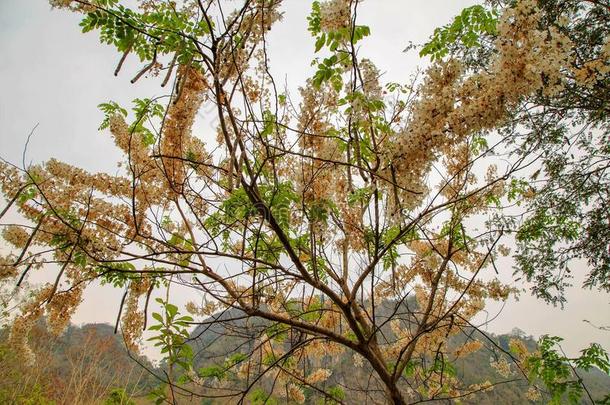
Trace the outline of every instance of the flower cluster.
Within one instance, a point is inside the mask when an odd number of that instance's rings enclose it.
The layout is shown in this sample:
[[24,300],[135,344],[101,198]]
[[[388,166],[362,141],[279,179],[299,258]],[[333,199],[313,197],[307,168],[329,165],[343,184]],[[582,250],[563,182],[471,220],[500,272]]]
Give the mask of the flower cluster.
[[332,373],[332,371],[328,369],[322,368],[318,369],[317,369],[313,372],[307,376],[307,382],[310,384],[315,384],[326,381],[330,376]]
[[459,358],[464,357],[472,353],[477,351],[483,347],[483,344],[478,340],[468,340],[467,342],[459,346],[454,350],[453,354],[455,358]]
[[[437,63],[428,70],[426,79],[420,88],[420,97],[413,107],[411,117],[405,129],[394,141],[395,145],[388,159],[388,177],[393,174],[402,188],[402,202],[405,208],[413,208],[420,204],[426,192],[425,177],[438,154],[451,155],[453,148],[459,147],[469,135],[491,129],[506,118],[508,109],[515,106],[523,97],[542,90],[548,95],[557,94],[564,86],[564,70],[570,65],[571,43],[567,37],[552,27],[544,30],[539,29],[540,14],[533,0],[522,0],[503,14],[498,23],[499,36],[494,45],[497,52],[492,61],[490,70],[464,78],[462,65],[454,60]],[[461,159],[463,166],[468,162]]]
[[372,99],[381,99],[382,95],[382,89],[379,80],[381,74],[379,70],[371,60],[365,58],[360,61],[359,66],[362,78],[362,89],[364,94],[368,97]]
[[126,300],[124,313],[121,324],[123,337],[128,350],[139,353],[139,340],[142,335],[144,323],[144,312],[138,309],[138,303],[140,296],[146,292],[148,281],[140,280],[134,280],[130,285],[128,295]]
[[334,32],[349,26],[350,20],[350,2],[347,0],[331,0],[320,3],[320,27],[323,32]]
[[9,343],[17,355],[24,360],[27,364],[32,365],[35,361],[35,356],[28,344],[28,335],[35,322],[43,315],[44,311],[43,303],[47,301],[51,296],[53,289],[53,285],[47,284],[34,293],[33,298],[21,307],[21,314],[15,318],[11,327],[9,338]]
[[190,132],[200,106],[204,99],[204,93],[208,87],[207,83],[201,71],[197,69],[180,66],[178,74],[181,79],[180,90],[176,98],[168,110],[160,142],[160,151],[162,156],[163,170],[171,189],[177,192],[181,190],[186,177],[186,171],[184,159],[188,159],[187,154],[189,150],[196,160],[204,158],[205,154],[201,142],[197,142]]
[[293,401],[299,404],[301,404],[305,402],[305,396],[301,388],[294,384],[289,384],[287,387],[287,398],[291,401]]
[[5,227],[2,232],[2,236],[6,241],[10,243],[14,246],[18,248],[24,248],[30,236],[21,226],[14,225],[10,225]]
[[535,402],[539,401],[542,397],[542,396],[539,389],[535,386],[530,386],[525,394],[526,398],[531,401]]
[[15,264],[16,259],[18,258],[14,255],[10,255],[4,256],[0,255],[0,280],[15,277],[19,272]]
[[46,307],[48,315],[47,321],[50,332],[58,337],[63,332],[68,325],[72,316],[78,307],[82,300],[82,295],[84,288],[83,284],[78,284],[65,291],[60,292],[53,295]]
[[231,35],[234,38],[247,38],[247,41],[233,41],[223,44],[220,55],[219,76],[224,80],[240,80],[242,76],[248,69],[253,54],[256,55],[255,50],[264,39],[266,32],[270,30],[273,24],[281,19],[282,15],[279,9],[281,2],[277,0],[267,1],[256,0],[248,3],[248,7],[246,12],[240,11],[235,11],[228,15],[227,22],[228,26],[238,27]]
[[505,378],[508,378],[512,373],[511,367],[509,362],[506,359],[506,357],[501,357],[497,360],[492,359],[491,363],[490,364],[495,371],[500,375]]

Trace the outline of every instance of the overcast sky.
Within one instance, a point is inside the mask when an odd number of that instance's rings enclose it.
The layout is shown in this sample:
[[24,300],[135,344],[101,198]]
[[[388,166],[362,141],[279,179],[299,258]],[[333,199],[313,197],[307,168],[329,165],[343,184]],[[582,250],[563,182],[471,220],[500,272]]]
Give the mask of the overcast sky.
[[[128,83],[139,66],[128,64],[117,78],[112,75],[120,56],[113,49],[99,44],[96,34],[81,34],[78,26],[79,16],[64,11],[52,10],[45,0],[0,0],[0,155],[9,161],[21,163],[24,145],[28,134],[34,126],[38,125],[27,151],[26,163],[38,163],[53,157],[92,171],[118,172],[116,162],[122,158],[108,135],[97,131],[102,116],[96,105],[111,99],[128,106],[135,97],[148,97],[165,94],[155,81],[141,80],[134,85]],[[372,59],[384,74],[384,80],[406,82],[417,67],[426,65],[415,52],[402,52],[409,42],[422,43],[436,27],[445,24],[464,7],[472,5],[475,1],[421,0],[366,0],[359,11],[360,23],[371,26],[372,36],[364,41],[360,55]],[[523,293],[519,302],[509,301],[502,312],[499,305],[489,305],[487,317],[496,319],[486,328],[492,332],[506,332],[517,326],[532,335],[555,334],[566,338],[564,348],[572,354],[592,342],[599,342],[610,350],[610,333],[599,331],[582,321],[586,319],[598,325],[610,325],[610,296],[579,288],[580,279],[576,279],[574,288],[568,292],[568,304],[564,310],[553,308]],[[284,20],[273,29],[268,43],[273,73],[280,82],[286,80],[289,89],[294,91],[310,75],[313,44],[306,29],[306,17],[310,8],[310,0],[286,0]],[[114,322],[119,304],[121,292],[108,288],[89,288],[83,304],[73,319],[75,323],[96,322]],[[512,269],[507,264],[501,277],[505,280],[511,280]],[[174,297],[177,302],[187,301],[187,297]],[[43,274],[33,281],[45,279]],[[579,269],[584,272],[586,268],[583,264]],[[516,287],[528,288],[522,283]]]

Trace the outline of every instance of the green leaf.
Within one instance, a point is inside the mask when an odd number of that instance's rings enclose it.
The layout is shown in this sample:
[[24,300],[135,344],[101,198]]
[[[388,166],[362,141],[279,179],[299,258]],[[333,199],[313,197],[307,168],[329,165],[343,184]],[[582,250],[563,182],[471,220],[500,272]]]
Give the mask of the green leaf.
[[167,312],[170,316],[170,318],[174,318],[178,311],[178,307],[172,304],[168,303],[165,305],[165,308]]
[[458,40],[464,47],[471,47],[480,46],[479,38],[483,35],[492,36],[496,34],[497,14],[494,10],[488,10],[483,6],[477,5],[463,9],[460,15],[456,16],[451,23],[441,28],[436,28],[429,41],[424,45],[419,53],[420,57],[426,56],[430,56],[431,60],[440,60],[449,53],[450,48],[454,47]]
[[213,365],[215,366],[211,366],[199,369],[199,375],[204,378],[217,378],[218,380],[222,380],[225,376],[226,374],[224,368],[220,367],[221,366]]
[[316,53],[321,50],[324,45],[326,41],[326,37],[325,34],[321,34],[316,41],[315,46],[315,51]]

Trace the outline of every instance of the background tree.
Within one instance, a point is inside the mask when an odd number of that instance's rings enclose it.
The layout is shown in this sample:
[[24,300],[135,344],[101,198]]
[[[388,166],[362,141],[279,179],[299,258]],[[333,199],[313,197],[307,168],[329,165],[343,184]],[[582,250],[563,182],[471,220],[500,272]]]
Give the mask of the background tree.
[[[51,4],[83,13],[82,31],[99,30],[101,40],[121,52],[115,75],[131,55],[145,65],[131,81],[161,74],[161,86],[170,86],[168,97],[134,100],[133,113],[112,101],[99,105],[106,116],[99,129],[110,131],[117,147],[125,153],[124,175],[93,174],[53,159],[41,165],[18,168],[7,163],[0,164],[0,179],[8,204],[3,214],[16,207],[30,225],[6,225],[2,236],[17,249],[0,261],[2,277],[17,278],[55,262],[58,267],[55,282],[41,288],[13,322],[10,340],[13,348],[28,358],[27,333],[37,318],[46,312],[51,330],[60,334],[80,301],[84,288],[96,279],[124,289],[119,321],[128,347],[134,351],[148,322],[148,302],[154,289],[179,285],[203,293],[203,304],[189,307],[212,326],[242,317],[252,344],[215,366],[195,371],[183,331],[194,319],[178,315],[178,307],[163,301],[164,314],[153,313],[158,342],[169,358],[168,388],[158,391],[158,401],[177,402],[179,397],[208,396],[264,402],[280,396],[299,403],[317,397],[328,402],[350,401],[342,387],[324,385],[332,371],[332,359],[347,351],[356,364],[365,364],[371,374],[367,397],[400,404],[468,396],[516,378],[527,379],[527,352],[517,350],[510,356],[516,366],[501,366],[503,379],[463,385],[450,363],[484,346],[482,342],[469,338],[474,316],[483,309],[485,300],[505,300],[514,291],[490,274],[499,253],[507,253],[500,239],[513,228],[510,221],[479,226],[517,194],[528,194],[522,183],[512,180],[531,165],[531,148],[500,167],[493,164],[495,151],[514,146],[513,134],[488,135],[527,111],[524,100],[539,95],[559,98],[571,81],[566,73],[577,57],[570,37],[558,27],[540,24],[545,15],[533,1],[521,1],[500,11],[496,24],[482,30],[495,36],[480,69],[453,57],[430,66],[419,86],[383,82],[373,61],[358,58],[358,50],[370,29],[357,23],[358,0],[314,1],[308,23],[315,42],[315,74],[300,90],[299,98],[280,90],[268,67],[266,33],[281,17],[280,0],[245,0],[236,7],[218,1],[176,2],[141,1],[135,10],[115,0],[55,1]],[[216,113],[216,146],[209,134],[192,134],[196,113],[204,107]],[[469,337],[458,348],[448,347],[448,338],[458,335]],[[493,17],[473,8],[469,14],[486,22]],[[204,389],[211,384],[222,392],[209,395]]]

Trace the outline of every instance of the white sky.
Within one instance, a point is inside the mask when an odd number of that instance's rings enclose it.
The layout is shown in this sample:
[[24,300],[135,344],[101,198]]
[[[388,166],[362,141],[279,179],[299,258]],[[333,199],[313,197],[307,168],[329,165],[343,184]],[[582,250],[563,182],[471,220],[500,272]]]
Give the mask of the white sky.
[[[108,135],[96,131],[103,117],[97,108],[98,103],[114,100],[127,107],[133,98],[158,96],[166,92],[153,80],[142,79],[134,85],[129,83],[139,66],[126,64],[118,78],[112,75],[120,55],[110,48],[99,44],[96,33],[80,34],[79,16],[64,11],[52,10],[46,1],[0,0],[0,143],[0,156],[15,163],[21,163],[24,145],[30,129],[39,124],[27,151],[26,163],[38,163],[52,157],[94,171],[117,172],[116,163],[122,158]],[[385,74],[384,81],[406,82],[418,66],[424,66],[425,61],[418,58],[416,51],[402,53],[408,42],[423,43],[436,27],[445,24],[463,8],[476,2],[460,0],[365,0],[359,11],[360,23],[371,26],[372,36],[364,41],[360,55],[372,59]],[[610,325],[610,295],[580,289],[578,277],[573,288],[568,293],[568,304],[564,310],[548,306],[524,293],[519,302],[509,301],[499,315],[500,306],[488,306],[489,318],[497,317],[487,329],[492,332],[507,332],[516,326],[533,335],[552,334],[566,338],[564,349],[571,355],[592,342],[599,342],[610,350],[610,333],[599,331],[582,321],[586,319],[598,325]],[[310,8],[309,0],[286,0],[284,20],[272,30],[269,42],[272,70],[280,85],[286,78],[293,93],[311,73],[310,63],[314,45],[306,29],[306,17]],[[122,292],[111,288],[90,288],[82,305],[73,319],[75,323],[98,322],[114,323]],[[512,271],[508,263],[501,278],[509,281]],[[180,302],[188,297],[173,297]],[[584,273],[587,268],[583,264],[579,269]],[[147,349],[146,354],[154,356],[154,352]]]

